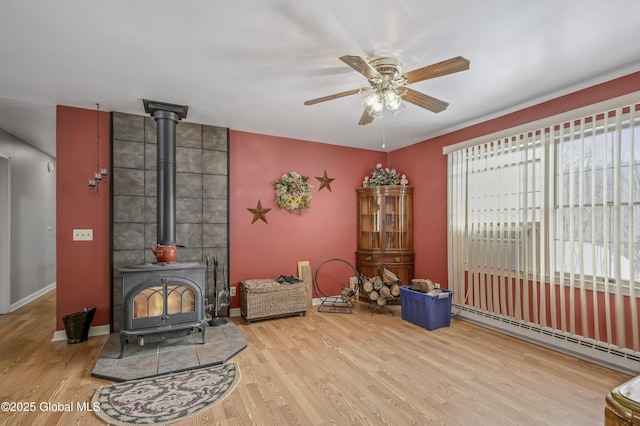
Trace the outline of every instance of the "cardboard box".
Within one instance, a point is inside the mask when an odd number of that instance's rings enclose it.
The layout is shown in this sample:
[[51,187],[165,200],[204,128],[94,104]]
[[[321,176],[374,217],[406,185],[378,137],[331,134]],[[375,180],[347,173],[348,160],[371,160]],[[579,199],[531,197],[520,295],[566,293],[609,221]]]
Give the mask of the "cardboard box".
[[441,294],[430,295],[413,290],[411,286],[400,286],[401,294],[401,305],[402,319],[431,330],[442,327],[446,327],[450,326],[452,299],[453,291],[443,289]]

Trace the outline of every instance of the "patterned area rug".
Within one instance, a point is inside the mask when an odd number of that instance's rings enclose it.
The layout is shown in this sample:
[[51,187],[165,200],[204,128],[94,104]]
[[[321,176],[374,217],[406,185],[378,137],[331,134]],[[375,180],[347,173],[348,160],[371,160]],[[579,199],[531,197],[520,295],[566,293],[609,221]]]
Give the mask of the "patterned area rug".
[[206,368],[201,368],[183,372],[167,374],[146,379],[133,380],[99,388],[92,399],[92,404],[100,404],[100,411],[94,411],[96,415],[109,424],[118,425],[144,424],[165,425],[181,421],[207,408],[226,397],[235,387],[240,377],[240,371],[235,362]]

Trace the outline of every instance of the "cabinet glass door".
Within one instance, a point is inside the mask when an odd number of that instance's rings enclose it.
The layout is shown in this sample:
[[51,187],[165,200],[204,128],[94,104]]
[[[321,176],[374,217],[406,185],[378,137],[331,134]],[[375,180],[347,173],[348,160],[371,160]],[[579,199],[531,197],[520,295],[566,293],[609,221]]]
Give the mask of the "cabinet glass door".
[[400,249],[407,248],[409,244],[408,233],[407,197],[403,195],[386,195],[384,202],[384,235],[385,233],[384,243],[386,249]]
[[380,208],[381,196],[368,196],[360,198],[360,249],[380,249],[380,234],[381,230],[380,215]]

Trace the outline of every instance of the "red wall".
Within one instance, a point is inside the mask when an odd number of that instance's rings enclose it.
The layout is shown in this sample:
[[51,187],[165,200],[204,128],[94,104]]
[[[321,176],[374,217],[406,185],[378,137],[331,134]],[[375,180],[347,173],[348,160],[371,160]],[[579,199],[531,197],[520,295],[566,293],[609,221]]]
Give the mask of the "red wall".
[[[431,279],[447,286],[446,158],[441,151],[445,146],[640,90],[640,73],[636,73],[399,150],[389,154],[235,131],[230,132],[230,285],[235,286],[243,279],[297,274],[297,261],[309,259],[313,272],[320,263],[330,258],[341,258],[355,264],[356,236],[356,203],[355,190],[376,163],[395,168],[407,175],[414,190],[414,240],[416,256],[416,276]],[[57,328],[62,329],[62,316],[90,306],[98,307],[93,325],[109,324],[109,194],[105,191],[97,197],[88,193],[87,181],[96,169],[96,111],[59,106],[57,112]],[[310,177],[313,188],[311,209],[300,216],[276,208],[272,183],[287,171],[296,171]],[[109,116],[105,111],[101,116],[101,165],[109,167]],[[251,225],[252,215],[246,208],[255,208],[259,198],[264,208],[273,208],[267,215],[268,225],[260,220]],[[90,228],[94,230],[94,240],[90,242],[72,242],[73,228]],[[318,192],[319,183],[314,176],[322,176],[324,169],[333,179],[331,193],[326,188]],[[336,281],[328,284],[332,293],[342,284]],[[237,308],[240,300],[236,295],[230,306]]]
[[428,141],[418,144],[415,148],[390,153],[389,164],[402,172],[406,174],[410,185],[414,187],[413,204],[413,220],[415,263],[415,278],[430,279],[446,288],[447,278],[447,203],[446,199],[447,183],[447,167],[446,158],[442,154],[442,144],[438,142]]
[[443,147],[475,138],[603,101],[640,90],[640,72],[638,72],[564,96],[500,117],[407,147],[390,153],[389,163],[407,175],[410,182],[414,187],[414,246],[416,262],[415,275],[419,278],[429,278],[447,287],[447,158],[442,152]]
[[[62,317],[86,307],[97,307],[92,326],[110,324],[110,289],[109,280],[110,258],[109,249],[110,215],[110,195],[108,182],[101,186],[99,196],[89,193],[88,181],[97,170],[97,114],[95,110],[80,109],[62,106],[57,106],[56,159],[57,165],[56,212],[57,218],[56,263],[57,299],[56,303],[57,319],[56,329],[63,329]],[[110,115],[106,112],[100,112],[100,166],[109,169],[110,153]],[[93,241],[72,241],[73,229],[93,229]]]
[[[238,286],[240,281],[245,279],[275,277],[282,275],[297,275],[297,261],[309,260],[313,273],[324,260],[341,257],[355,266],[355,258],[357,231],[356,194],[355,189],[362,186],[363,179],[376,164],[386,159],[386,153],[337,146],[235,131],[230,131],[230,286]],[[294,171],[310,177],[309,181],[313,187],[311,207],[300,216],[279,208],[275,202],[273,182],[279,180],[283,173]],[[246,208],[255,208],[259,199],[264,208],[272,208],[266,215],[268,223],[259,220],[252,224],[253,214]],[[331,296],[339,293],[341,284],[347,285],[347,281],[340,283],[329,278],[322,282]],[[336,178],[331,184],[331,192],[325,188],[319,191],[320,183],[315,177],[323,176],[325,168],[329,178]],[[231,300],[231,307],[239,307],[239,295]],[[347,274],[349,267],[343,264],[345,269],[335,272]],[[327,270],[334,268],[333,262],[326,265]]]
[[[230,282],[234,287],[243,279],[297,274],[297,261],[309,260],[313,271],[322,261],[336,257],[354,263],[356,246],[356,205],[355,190],[374,165],[387,157],[386,153],[231,131],[230,142]],[[109,324],[110,287],[109,282],[109,227],[110,197],[108,184],[97,197],[88,192],[87,181],[96,169],[96,111],[59,106],[57,110],[57,319],[57,330],[63,329],[62,316],[78,311],[85,307],[98,307],[92,326]],[[289,171],[295,171],[308,176],[313,187],[311,208],[300,216],[275,207],[273,182]],[[102,111],[100,122],[101,147],[101,166],[109,168],[109,114]],[[253,216],[247,209],[255,207],[260,198],[264,207],[273,209],[266,215],[269,224],[259,221],[251,224]],[[94,241],[72,242],[72,229],[94,229]],[[320,183],[315,177],[322,176],[325,169],[330,178],[335,178],[329,189],[318,190]],[[239,296],[231,300],[233,309],[239,307]],[[328,282],[338,287],[347,283]],[[336,272],[343,275],[349,272],[345,269]]]

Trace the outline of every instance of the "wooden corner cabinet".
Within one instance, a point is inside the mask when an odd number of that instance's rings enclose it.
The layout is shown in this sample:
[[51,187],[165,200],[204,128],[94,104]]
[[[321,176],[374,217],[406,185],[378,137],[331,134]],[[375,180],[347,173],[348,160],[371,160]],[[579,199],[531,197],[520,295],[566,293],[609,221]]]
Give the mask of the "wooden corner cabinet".
[[412,200],[413,188],[406,186],[376,186],[357,189],[358,203],[357,209],[358,219],[358,236],[356,258],[356,268],[360,274],[367,277],[382,276],[384,268],[396,274],[404,285],[411,284],[414,274],[413,229],[412,213],[413,205]]

